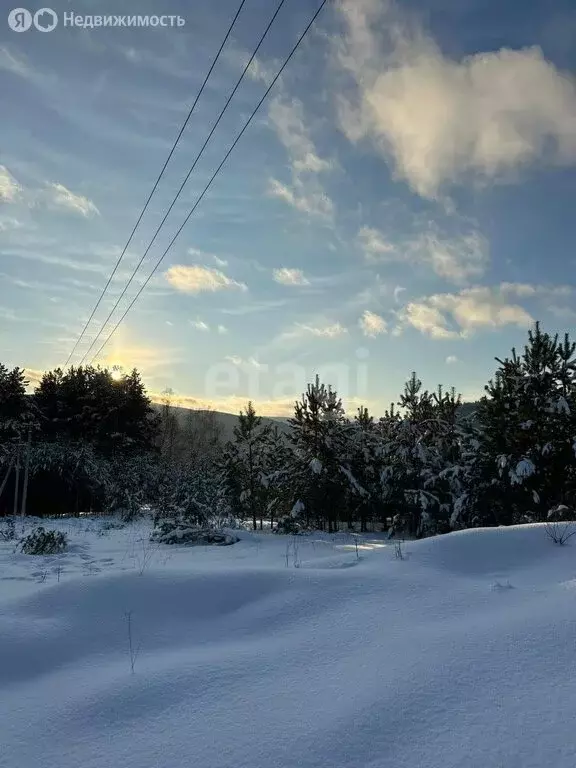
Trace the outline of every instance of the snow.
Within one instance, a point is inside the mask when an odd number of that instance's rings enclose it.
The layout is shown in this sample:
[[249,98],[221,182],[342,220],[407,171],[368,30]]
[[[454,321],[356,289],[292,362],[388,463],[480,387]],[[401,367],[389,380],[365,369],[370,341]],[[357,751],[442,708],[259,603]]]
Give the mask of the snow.
[[[573,545],[554,546],[541,525],[469,530],[403,545],[408,558],[396,560],[394,543],[368,533],[359,538],[358,556],[350,534],[288,537],[241,532],[241,541],[231,547],[172,547],[149,544],[145,522],[106,532],[99,521],[66,520],[48,524],[69,533],[70,551],[48,558],[13,554],[13,545],[0,541],[0,765],[10,768],[109,768],[273,768],[543,768],[574,768],[576,756],[573,722],[576,694],[571,672],[574,665],[576,553]],[[132,675],[128,642],[128,612],[136,658]]]
[[513,484],[521,484],[525,478],[530,477],[536,473],[536,469],[532,461],[526,458],[524,458],[518,462],[515,469],[510,471],[510,477]]

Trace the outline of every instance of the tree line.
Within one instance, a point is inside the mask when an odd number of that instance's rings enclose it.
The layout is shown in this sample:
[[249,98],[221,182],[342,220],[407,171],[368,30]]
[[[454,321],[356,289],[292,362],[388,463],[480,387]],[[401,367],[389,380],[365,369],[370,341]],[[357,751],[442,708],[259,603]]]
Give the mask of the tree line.
[[346,414],[337,392],[317,378],[295,404],[293,416],[281,427],[259,417],[251,402],[241,412],[231,440],[224,441],[215,413],[181,412],[173,407],[168,393],[163,404],[153,408],[137,371],[117,378],[105,369],[87,367],[46,373],[32,394],[27,396],[24,372],[0,365],[0,491],[0,514],[13,512],[18,467],[26,460],[29,486],[27,502],[31,514],[102,512],[134,516],[145,504],[153,508],[157,518],[181,519],[188,524],[234,525],[240,519],[255,528],[270,526],[285,533],[314,528],[335,531],[345,528],[361,530],[388,530],[393,534],[420,537],[468,527],[516,524],[574,516],[576,493],[576,347],[567,334],[561,341],[535,325],[522,352],[497,361],[497,369],[472,413],[464,416],[461,399],[454,389],[426,390],[414,372],[399,398],[379,419],[361,407],[353,417]]

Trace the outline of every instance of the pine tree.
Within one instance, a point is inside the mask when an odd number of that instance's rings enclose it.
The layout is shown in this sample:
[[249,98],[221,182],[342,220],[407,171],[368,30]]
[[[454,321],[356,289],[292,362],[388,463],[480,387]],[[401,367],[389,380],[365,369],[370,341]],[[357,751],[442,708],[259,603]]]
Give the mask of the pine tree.
[[266,445],[271,427],[262,424],[262,418],[257,415],[252,402],[248,402],[246,410],[240,412],[237,425],[234,429],[234,439],[227,447],[227,462],[225,471],[230,491],[235,497],[230,507],[237,509],[241,518],[249,518],[255,531],[258,527],[258,519],[262,528],[266,509],[266,484],[264,479],[267,475],[266,461]]
[[41,426],[44,439],[75,442],[90,442],[98,453],[110,457],[121,454],[135,454],[152,449],[158,425],[139,373],[135,370],[116,380],[108,370],[88,366],[71,369],[65,372],[59,369],[45,373],[34,393],[34,401],[42,417]]
[[336,392],[322,384],[316,375],[315,383],[309,385],[301,400],[295,404],[295,416],[289,420],[291,427],[290,439],[293,449],[291,467],[291,476],[293,503],[304,517],[308,526],[313,519],[320,528],[327,520],[329,532],[338,528],[338,520],[346,516],[347,469],[346,454],[346,440],[349,427],[341,401]]
[[434,394],[422,389],[422,383],[414,372],[406,384],[398,405],[403,411],[401,416],[392,409],[381,422],[384,435],[384,462],[382,480],[388,505],[394,507],[391,534],[400,532],[418,537],[449,531],[455,502],[462,492],[461,488],[463,471],[460,465],[460,456],[462,439],[457,417],[461,402],[454,389],[446,393],[440,385]]
[[23,370],[17,367],[10,370],[0,362],[0,445],[23,434],[26,429],[26,417],[30,410],[26,395],[26,387],[28,383]]
[[563,342],[541,331],[539,323],[529,333],[528,343],[520,356],[513,348],[511,358],[496,359],[500,366],[487,386],[477,412],[478,426],[472,440],[473,453],[469,463],[468,489],[462,511],[462,522],[467,525],[512,523],[545,520],[550,510],[562,503],[573,508],[576,504],[576,385],[574,352],[576,347],[566,334]]
[[358,520],[360,524],[360,531],[364,533],[367,529],[367,521],[383,517],[383,501],[381,489],[381,474],[383,466],[382,440],[379,428],[367,408],[360,407],[351,425],[348,434],[348,468],[345,472],[349,481],[348,508],[348,527],[352,528],[354,523]]

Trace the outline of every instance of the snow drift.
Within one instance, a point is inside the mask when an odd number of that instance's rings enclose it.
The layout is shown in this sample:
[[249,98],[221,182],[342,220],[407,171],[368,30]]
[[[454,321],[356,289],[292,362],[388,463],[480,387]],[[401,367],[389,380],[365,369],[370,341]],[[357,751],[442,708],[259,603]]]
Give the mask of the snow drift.
[[[297,768],[543,768],[573,768],[576,762],[573,720],[576,698],[572,677],[576,616],[572,584],[576,578],[576,548],[553,546],[540,525],[519,528],[469,531],[404,545],[409,557],[398,561],[385,541],[367,541],[358,553],[342,539],[301,539],[297,559],[286,557],[287,538],[247,535],[233,547],[180,550],[168,562],[156,557],[142,573],[122,558],[122,531],[105,540],[84,535],[85,545],[95,556],[108,554],[108,567],[90,576],[70,571],[65,579],[12,592],[10,580],[2,581],[0,632],[0,737],[2,764],[12,768],[105,768],[186,768]],[[26,578],[27,563],[0,545],[3,574]],[[134,675],[130,669],[126,614],[130,614],[135,661]],[[493,589],[503,576],[513,589]]]

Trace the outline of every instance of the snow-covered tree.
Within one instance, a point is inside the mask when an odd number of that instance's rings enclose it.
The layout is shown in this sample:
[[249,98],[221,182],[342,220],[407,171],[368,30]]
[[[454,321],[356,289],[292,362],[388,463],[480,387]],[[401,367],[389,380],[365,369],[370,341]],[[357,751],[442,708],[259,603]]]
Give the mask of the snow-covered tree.
[[346,517],[346,501],[349,481],[346,442],[350,426],[346,419],[341,400],[330,386],[326,387],[316,375],[315,383],[309,385],[301,400],[295,404],[295,415],[289,421],[291,427],[290,440],[292,451],[290,466],[290,481],[292,490],[293,506],[297,504],[308,526],[312,520],[321,528],[327,521],[328,531],[337,530],[337,521]]
[[529,333],[529,340],[521,356],[513,349],[511,357],[504,360],[496,359],[500,366],[486,388],[486,393],[478,407],[476,423],[469,438],[468,486],[460,512],[461,523],[465,525],[505,524],[546,520],[550,510],[562,504],[575,508],[576,500],[576,366],[574,354],[576,347],[567,334],[562,342],[542,331],[538,322]]
[[223,470],[231,499],[230,507],[241,519],[250,519],[255,531],[259,520],[261,529],[267,511],[268,483],[267,479],[270,473],[270,468],[268,464],[269,454],[267,447],[271,432],[271,426],[262,423],[262,418],[257,415],[252,402],[248,402],[245,411],[240,412],[237,425],[234,429],[234,439],[227,445],[223,463]]
[[461,495],[461,481],[462,469],[460,465],[461,436],[457,418],[460,401],[454,390],[445,393],[441,386],[434,394],[422,389],[422,383],[414,372],[408,381],[399,402],[402,413],[391,410],[381,422],[384,438],[384,464],[381,477],[384,493],[389,505],[395,506],[391,534],[400,532],[412,536],[431,535],[449,530],[455,499]]

